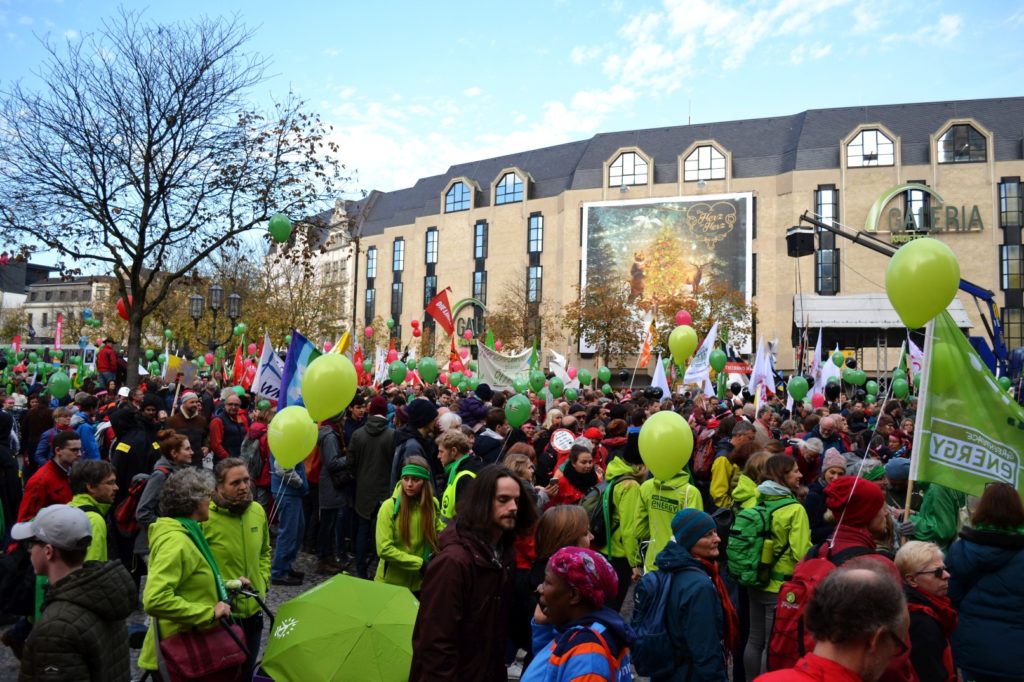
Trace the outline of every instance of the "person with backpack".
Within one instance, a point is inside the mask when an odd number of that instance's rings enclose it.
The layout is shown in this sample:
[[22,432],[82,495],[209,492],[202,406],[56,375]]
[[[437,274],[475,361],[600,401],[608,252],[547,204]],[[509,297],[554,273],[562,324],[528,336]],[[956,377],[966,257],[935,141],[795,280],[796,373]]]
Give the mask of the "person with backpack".
[[418,597],[427,562],[438,550],[437,535],[445,528],[441,518],[439,505],[434,495],[429,466],[424,458],[415,455],[407,459],[402,469],[402,480],[396,488],[392,497],[378,508],[376,522],[376,551],[380,558],[374,580],[405,587]]
[[356,482],[354,508],[356,516],[355,568],[359,576],[369,578],[369,566],[373,555],[374,539],[374,526],[377,522],[378,511],[395,490],[389,486],[391,461],[394,450],[394,430],[387,426],[387,400],[377,395],[369,402],[369,415],[365,420],[365,424],[353,432],[348,447],[348,464],[355,477]]
[[160,455],[141,492],[129,495],[124,504],[115,511],[115,515],[119,517],[126,513],[132,499],[137,499],[134,517],[138,525],[134,543],[134,554],[148,564],[149,547],[148,528],[159,518],[159,502],[162,489],[168,477],[173,473],[191,466],[193,454],[190,442],[187,437],[178,433],[172,429],[163,429],[157,433]]
[[[614,457],[609,461],[605,482],[610,491],[607,496],[608,518],[611,526],[605,528],[605,537],[595,537],[595,547],[601,548],[615,570],[619,583],[618,592],[608,605],[618,611],[624,602],[631,582],[633,567],[641,565],[640,556],[635,535],[631,530],[635,522],[635,513],[641,483],[648,479],[648,471],[641,458],[637,446],[638,434],[627,437],[629,441],[620,456]],[[604,503],[602,499],[601,510],[603,523]]]
[[796,461],[788,455],[776,454],[765,462],[764,478],[758,485],[759,501],[754,507],[743,510],[737,515],[730,534],[728,564],[730,574],[739,584],[747,588],[749,623],[750,629],[743,657],[746,677],[749,682],[766,669],[765,662],[768,641],[772,628],[779,589],[785,581],[791,578],[795,567],[811,546],[809,524],[806,512],[795,496],[802,478]]
[[[551,556],[547,563],[544,580],[538,588],[537,624],[554,627],[554,637],[539,647],[535,656],[521,677],[522,682],[553,682],[565,680],[585,680],[613,682],[626,682],[633,680],[628,651],[634,633],[617,613],[604,605],[618,592],[617,579],[613,568],[602,555],[592,550],[578,547],[564,547]],[[551,630],[543,627],[538,633],[550,634]]]
[[253,498],[269,514],[272,502],[270,485],[271,473],[269,445],[267,439],[267,428],[276,413],[275,407],[268,407],[264,409],[257,409],[241,447],[240,458],[245,462],[250,475]]
[[[731,509],[734,503],[733,492],[738,482],[742,471],[751,455],[761,450],[762,446],[751,438],[735,445],[727,455],[717,457],[712,466],[712,475],[710,489],[710,494],[714,507],[722,509]],[[751,428],[745,421],[736,425],[737,430],[742,427]]]
[[642,564],[634,565],[633,570],[634,579],[639,579],[643,572],[656,570],[655,560],[657,555],[672,538],[671,522],[677,512],[685,507],[703,511],[702,497],[698,488],[691,484],[690,476],[684,468],[662,482],[656,477],[646,480],[640,486],[632,529],[633,537],[642,555]]
[[715,522],[709,514],[693,509],[682,509],[672,519],[673,542],[669,542],[656,558],[657,571],[648,574],[637,584],[632,624],[637,634],[633,649],[633,662],[640,674],[651,677],[652,682],[729,682],[727,656],[735,647],[740,636],[738,616],[730,600],[717,563],[720,542]]
[[86,553],[85,560],[106,562],[108,558],[108,526],[107,515],[117,491],[116,477],[109,462],[101,460],[79,460],[72,468],[70,476],[70,484],[73,496],[68,506],[79,508],[85,512],[92,530],[92,540]]

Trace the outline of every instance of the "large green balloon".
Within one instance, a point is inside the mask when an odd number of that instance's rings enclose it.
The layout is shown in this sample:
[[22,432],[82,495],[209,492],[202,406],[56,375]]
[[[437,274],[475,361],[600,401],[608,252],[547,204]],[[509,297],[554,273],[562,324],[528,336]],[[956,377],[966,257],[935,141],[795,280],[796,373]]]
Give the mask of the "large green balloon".
[[563,394],[566,400],[570,402],[575,402],[578,397],[578,393],[576,389],[572,388],[565,388]]
[[727,362],[727,355],[723,349],[716,348],[709,354],[709,365],[717,372],[721,372],[724,368]]
[[1012,383],[1010,377],[1006,376],[1002,376],[997,380],[1000,387],[1004,390],[1010,390]]
[[231,387],[234,392],[238,397],[242,397],[245,393],[245,389],[240,385],[236,385]]
[[275,242],[280,243],[286,242],[289,238],[292,232],[292,225],[287,216],[282,213],[276,213],[271,218],[268,226],[268,230]]
[[831,359],[833,363],[836,367],[842,367],[845,361],[844,355],[840,351],[836,351],[832,354]]
[[389,378],[396,384],[400,384],[405,381],[405,378],[409,368],[400,360],[396,360],[389,364],[388,373]]
[[564,381],[557,377],[552,377],[548,383],[548,389],[552,396],[556,398],[561,396],[564,390]]
[[[284,468],[292,468],[308,456],[316,444],[319,429],[307,409],[300,406],[289,406],[276,413],[268,426],[267,433],[269,448],[277,463]],[[330,354],[340,358],[337,354]]]
[[468,378],[466,382],[466,386],[469,391],[475,391],[479,385],[479,379],[475,376]]
[[611,370],[607,366],[603,366],[598,369],[598,379],[602,384],[606,384],[610,382],[611,378]]
[[439,375],[437,363],[432,357],[425,357],[418,361],[418,367],[421,378],[428,383],[432,383],[436,381]]
[[453,372],[449,374],[449,384],[456,387],[460,385],[462,381],[465,377],[461,372]]
[[579,369],[577,376],[581,386],[585,387],[590,385],[592,381],[592,376],[590,371],[586,369]]
[[611,395],[613,391],[612,387],[608,383],[604,383],[601,388],[603,394],[607,396],[607,395]]
[[877,394],[878,390],[878,383],[872,380],[866,381],[865,388],[867,394],[872,395]]
[[532,407],[528,398],[520,393],[511,397],[505,404],[505,413],[508,424],[514,428],[522,426],[530,417]]
[[62,371],[56,371],[50,378],[47,385],[47,389],[50,394],[57,398],[63,398],[67,396],[71,388],[71,381],[67,374]]
[[864,386],[867,380],[867,376],[865,372],[860,369],[852,370],[851,383],[857,386]]
[[373,369],[373,361],[370,359],[365,359],[362,364],[362,368],[364,373],[370,373]]
[[694,352],[698,344],[698,340],[696,332],[692,327],[685,325],[680,325],[675,328],[670,335],[668,343],[672,356],[674,362],[678,365],[683,366]]
[[526,377],[521,375],[517,375],[513,380],[513,388],[516,393],[525,393],[529,387],[529,383]]
[[906,372],[899,370],[895,370],[892,377],[892,381],[902,380],[905,381],[907,380]]
[[797,375],[790,378],[787,384],[787,393],[795,400],[803,400],[809,389],[807,380],[802,376]]
[[659,411],[650,417],[641,428],[638,445],[642,459],[655,478],[664,481],[678,474],[690,459],[693,447],[693,433],[685,419],[678,413],[671,411]]
[[539,370],[532,370],[529,375],[529,382],[531,387],[535,392],[540,390],[544,387],[545,379],[544,373]]
[[353,398],[357,387],[357,374],[354,367],[347,357],[337,353],[328,353],[318,357],[309,364],[303,376],[301,384],[301,394],[309,415],[314,421],[319,422],[339,414],[347,407]]
[[892,387],[892,393],[895,398],[900,399],[906,398],[909,393],[909,386],[906,380],[902,379],[893,380]]
[[887,268],[885,282],[888,298],[906,327],[910,329],[918,329],[948,307],[959,287],[960,269],[956,257],[946,243],[928,237],[913,240],[900,247],[890,260]]

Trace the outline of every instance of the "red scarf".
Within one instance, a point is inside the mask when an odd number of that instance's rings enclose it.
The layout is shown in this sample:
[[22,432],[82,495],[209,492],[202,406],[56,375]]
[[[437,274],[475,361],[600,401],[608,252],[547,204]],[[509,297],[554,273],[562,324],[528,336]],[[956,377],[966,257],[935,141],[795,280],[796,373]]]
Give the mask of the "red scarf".
[[947,644],[942,652],[943,663],[947,673],[947,682],[956,682],[957,678],[953,661],[949,639],[956,627],[958,618],[956,610],[952,607],[950,599],[946,596],[928,594],[916,589],[917,594],[923,597],[928,604],[922,604],[915,601],[908,600],[908,607],[911,612],[923,612],[937,623],[943,635],[947,639]]
[[718,563],[699,557],[694,557],[699,560],[712,580],[721,603],[723,610],[724,631],[723,636],[724,649],[727,655],[734,651],[739,641],[739,622],[737,613],[729,597],[728,592],[720,575]]

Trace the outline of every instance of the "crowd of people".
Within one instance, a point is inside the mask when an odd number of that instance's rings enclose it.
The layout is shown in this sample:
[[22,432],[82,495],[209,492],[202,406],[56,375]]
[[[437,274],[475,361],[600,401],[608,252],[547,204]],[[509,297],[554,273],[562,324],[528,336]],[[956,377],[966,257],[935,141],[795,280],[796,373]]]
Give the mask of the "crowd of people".
[[[149,381],[134,390],[108,381],[55,401],[39,386],[16,386],[0,412],[0,497],[6,555],[0,565],[0,597],[29,584],[33,596],[5,609],[13,621],[3,639],[22,659],[22,679],[70,679],[129,680],[130,643],[141,649],[136,662],[155,679],[171,679],[186,665],[174,640],[205,636],[239,650],[248,674],[258,657],[264,621],[258,602],[244,595],[308,582],[295,561],[301,550],[313,555],[319,575],[347,574],[407,588],[421,600],[412,640],[412,680],[505,680],[516,667],[523,680],[630,680],[635,671],[656,680],[1024,680],[1024,570],[1024,509],[1017,489],[993,482],[979,500],[937,484],[908,483],[915,412],[914,399],[876,405],[844,397],[819,409],[799,402],[789,411],[779,395],[756,407],[747,393],[728,391],[724,400],[686,393],[663,398],[650,390],[606,395],[584,387],[575,403],[531,398],[530,420],[513,428],[504,409],[510,394],[482,384],[462,394],[442,386],[360,388],[345,410],[320,424],[314,451],[295,467],[280,467],[266,437],[276,408],[265,401],[202,378],[190,387]],[[680,413],[694,430],[694,451],[686,466],[663,480],[650,475],[638,446],[644,422],[661,409]],[[149,626],[131,632],[124,621],[141,600]],[[630,623],[622,615],[632,585],[634,600]]]

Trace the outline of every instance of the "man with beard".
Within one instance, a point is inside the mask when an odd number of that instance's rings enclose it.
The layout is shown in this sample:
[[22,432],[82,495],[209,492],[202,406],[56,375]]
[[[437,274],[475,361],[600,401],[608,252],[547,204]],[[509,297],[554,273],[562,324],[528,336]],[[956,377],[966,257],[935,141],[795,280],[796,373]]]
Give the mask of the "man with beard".
[[[211,501],[208,520],[201,524],[212,554],[225,580],[238,579],[250,590],[265,598],[270,578],[271,551],[267,518],[263,506],[253,503],[251,482],[247,467],[240,458],[228,458],[217,463],[214,469],[216,482]],[[250,662],[257,660],[263,626],[263,613],[254,598],[243,598],[234,600],[232,614],[245,633]],[[249,669],[244,678],[249,679],[253,673]]]
[[202,467],[204,452],[204,446],[207,441],[209,430],[207,421],[202,412],[202,406],[198,395],[192,391],[187,391],[181,397],[179,409],[168,418],[166,426],[187,437],[191,445],[193,453],[192,466]]

